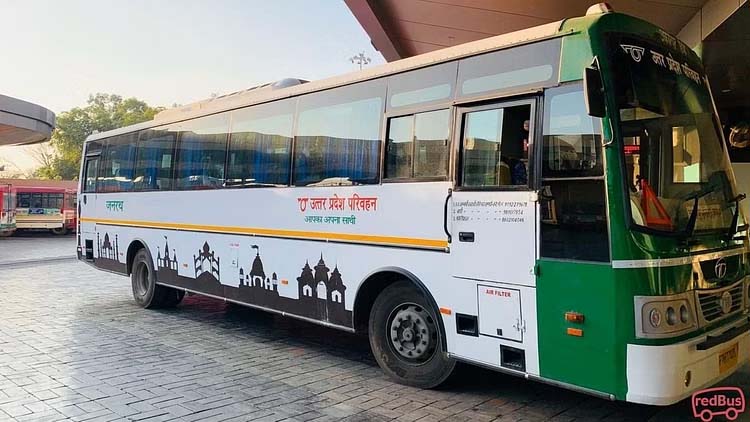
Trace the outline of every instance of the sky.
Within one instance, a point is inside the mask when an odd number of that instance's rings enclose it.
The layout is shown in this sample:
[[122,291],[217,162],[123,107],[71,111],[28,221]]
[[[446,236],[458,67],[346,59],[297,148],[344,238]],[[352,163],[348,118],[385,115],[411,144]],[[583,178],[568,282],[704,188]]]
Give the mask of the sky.
[[[184,104],[288,77],[315,80],[353,71],[359,68],[348,59],[361,51],[373,60],[370,66],[384,63],[381,54],[373,49],[368,37],[342,0],[64,0],[0,0],[0,38],[3,42],[0,76],[0,93],[42,105],[58,114],[77,106],[85,106],[89,95],[100,92],[138,98],[153,106]],[[24,169],[36,166],[26,147],[1,147],[0,160],[9,161]]]

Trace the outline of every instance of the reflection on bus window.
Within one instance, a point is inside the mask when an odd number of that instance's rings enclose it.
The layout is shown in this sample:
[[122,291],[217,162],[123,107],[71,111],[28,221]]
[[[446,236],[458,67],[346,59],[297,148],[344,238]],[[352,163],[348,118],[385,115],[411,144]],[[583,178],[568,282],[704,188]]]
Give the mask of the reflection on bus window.
[[310,94],[300,99],[294,157],[294,185],[299,186],[319,186],[373,184],[378,182],[381,118],[383,111],[385,88],[383,81],[377,81],[359,86],[345,87],[319,93]]
[[238,110],[232,113],[232,128],[230,138],[227,174],[227,186],[284,186],[289,184],[293,120],[295,101],[291,100]]
[[98,169],[98,158],[89,158],[91,159],[86,159],[84,172],[85,182],[83,188],[83,193],[92,193],[96,191],[96,185]]
[[218,188],[224,186],[224,170],[226,154],[226,145],[229,128],[229,113],[220,114],[169,126],[169,131],[179,131],[179,137],[176,157],[175,184],[175,189],[205,189]]
[[599,121],[587,115],[581,83],[550,89],[546,92],[543,138],[541,214],[541,256],[551,258],[606,262],[610,259],[601,135]]
[[419,105],[423,106],[428,104],[444,102],[452,99],[457,70],[457,62],[453,62],[392,76],[388,80],[389,109]]
[[414,178],[443,180],[447,177],[449,153],[448,138],[450,119],[450,110],[446,109],[393,118],[390,118],[387,138],[385,172],[385,179],[410,179]]
[[415,115],[414,130],[415,149],[414,156],[414,177],[447,177],[448,169],[449,149],[448,142],[450,119],[450,111],[446,109],[432,112],[420,113]]
[[140,136],[137,157],[137,162],[134,182],[136,190],[169,190],[171,187],[171,178],[173,158],[173,151],[176,134],[157,129],[144,131]]
[[598,124],[594,125],[594,119],[587,114],[582,91],[576,90],[548,96],[545,110],[542,166],[546,177],[578,177],[601,176],[603,172],[600,128]]
[[114,137],[103,141],[103,150],[101,155],[98,175],[97,192],[119,192],[132,190],[132,184],[136,147],[137,133],[132,133]]
[[528,186],[528,160],[531,108],[529,104],[485,110],[467,113],[463,120],[462,159],[462,177],[461,184],[465,187],[486,188],[506,186]]
[[390,119],[388,131],[385,170],[385,178],[413,178],[413,125],[414,115],[409,115]]
[[695,183],[706,182],[701,175],[701,150],[700,139],[696,127],[692,125],[690,126],[677,126],[672,128],[673,162],[673,183]]

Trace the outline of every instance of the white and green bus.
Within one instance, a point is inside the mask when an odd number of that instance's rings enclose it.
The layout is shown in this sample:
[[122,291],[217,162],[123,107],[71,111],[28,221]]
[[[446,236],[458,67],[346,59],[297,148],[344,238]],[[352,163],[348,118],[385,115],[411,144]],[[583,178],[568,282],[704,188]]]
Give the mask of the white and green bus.
[[443,382],[458,360],[612,399],[663,405],[673,403],[732,374],[749,357],[748,229],[739,207],[744,196],[737,189],[705,74],[697,56],[676,38],[648,23],[594,6],[587,15],[445,49],[322,81],[286,80],[161,113],[152,121],[90,136],[85,143],[80,180],[78,255],[98,268],[130,276],[135,302],[146,308],[176,305],[188,291],[352,332],[368,334],[375,358],[387,374],[402,383],[428,388]]

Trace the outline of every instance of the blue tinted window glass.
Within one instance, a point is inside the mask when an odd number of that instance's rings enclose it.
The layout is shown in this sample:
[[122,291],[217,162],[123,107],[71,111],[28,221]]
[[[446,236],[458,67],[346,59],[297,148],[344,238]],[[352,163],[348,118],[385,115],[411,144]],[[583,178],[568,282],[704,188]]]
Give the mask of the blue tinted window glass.
[[281,186],[289,184],[292,134],[295,100],[288,100],[261,105],[235,111],[232,115],[232,126],[229,151],[228,164],[227,185],[240,187],[245,186]]
[[385,90],[385,84],[382,80],[365,83],[307,95],[300,99],[294,159],[295,167],[294,184],[298,186],[321,185],[352,185],[377,183],[379,172],[380,132]]
[[226,154],[226,146],[229,127],[229,113],[220,114],[174,124],[168,126],[168,131],[179,132],[175,176],[175,189],[209,189],[222,187],[224,183],[224,170]]

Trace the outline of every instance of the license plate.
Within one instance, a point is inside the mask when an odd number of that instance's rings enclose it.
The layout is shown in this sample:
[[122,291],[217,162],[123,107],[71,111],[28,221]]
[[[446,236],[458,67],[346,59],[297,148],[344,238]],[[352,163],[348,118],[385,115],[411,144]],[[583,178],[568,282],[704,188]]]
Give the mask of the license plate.
[[719,369],[720,375],[736,366],[738,361],[738,357],[739,351],[738,344],[736,344],[729,349],[719,354],[718,358],[719,362]]

